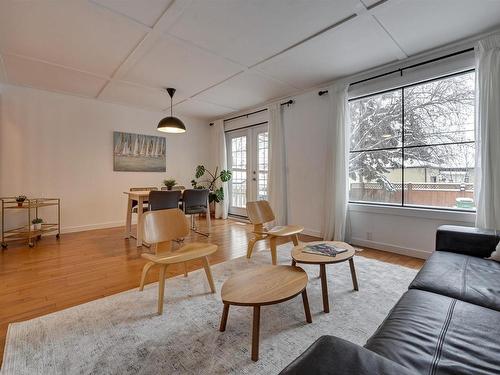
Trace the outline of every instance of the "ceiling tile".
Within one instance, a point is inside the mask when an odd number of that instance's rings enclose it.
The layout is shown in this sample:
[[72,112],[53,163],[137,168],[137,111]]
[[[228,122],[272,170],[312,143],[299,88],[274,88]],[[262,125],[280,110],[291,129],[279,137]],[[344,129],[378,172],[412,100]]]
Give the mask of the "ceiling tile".
[[2,51],[43,60],[94,73],[109,76],[133,49],[145,35],[144,27],[110,11],[83,0],[53,0],[49,1],[0,1],[0,47]]
[[147,26],[152,27],[158,20],[172,2],[174,0],[143,0],[139,1],[135,0],[90,0],[90,1],[133,19]]
[[387,6],[375,7],[374,14],[406,52],[411,55],[455,41],[477,34],[500,25],[500,1],[482,0],[471,1],[467,0],[421,0],[417,1],[400,1],[393,4],[389,2]]
[[5,64],[10,83],[53,91],[62,92],[91,97],[95,97],[104,85],[107,80],[77,71],[67,69],[52,65],[9,55],[4,55]]
[[[167,93],[160,89],[147,88],[123,82],[110,82],[99,96],[99,99],[112,102],[157,110],[163,110],[170,107],[170,98]],[[184,99],[176,95],[174,98],[174,103]]]
[[167,87],[175,87],[181,96],[188,97],[239,72],[242,68],[238,65],[196,47],[188,45],[170,37],[163,37],[148,51],[139,60],[129,71],[124,74],[124,80],[147,86],[160,88]]
[[196,96],[196,98],[202,100],[229,107],[239,109],[247,108],[277,98],[293,93],[297,89],[289,85],[280,82],[271,78],[266,77],[256,72],[247,71],[226,81],[221,84],[210,89]]
[[291,50],[257,66],[257,69],[261,70],[271,76],[301,88],[307,88],[344,76],[348,75],[386,63],[396,60],[400,52],[394,43],[371,16],[365,15],[354,19],[335,28]]
[[243,0],[195,0],[176,23],[169,29],[169,33],[183,39],[188,40],[233,60],[248,66],[266,58],[353,14],[358,4],[358,0],[322,0],[318,1],[260,0],[249,1]]
[[207,120],[214,119],[229,113],[235,112],[235,109],[221,106],[197,100],[193,99],[189,99],[177,105],[174,105],[174,115],[178,113],[183,115]]

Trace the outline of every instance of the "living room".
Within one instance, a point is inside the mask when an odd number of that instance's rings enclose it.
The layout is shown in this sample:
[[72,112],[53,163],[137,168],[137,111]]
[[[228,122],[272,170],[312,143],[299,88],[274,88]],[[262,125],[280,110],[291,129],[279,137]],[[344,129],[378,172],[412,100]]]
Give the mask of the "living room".
[[0,261],[0,374],[500,374],[500,328],[500,111],[500,2],[493,0],[270,0],[1,0],[0,5],[0,187],[2,239]]

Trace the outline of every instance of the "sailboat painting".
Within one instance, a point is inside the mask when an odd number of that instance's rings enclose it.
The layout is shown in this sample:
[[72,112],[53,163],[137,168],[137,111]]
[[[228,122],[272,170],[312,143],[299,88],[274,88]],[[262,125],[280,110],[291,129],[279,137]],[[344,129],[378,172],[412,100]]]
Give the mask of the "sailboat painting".
[[120,132],[115,131],[113,135],[114,145],[114,171],[154,172],[166,172],[166,138],[162,137]]

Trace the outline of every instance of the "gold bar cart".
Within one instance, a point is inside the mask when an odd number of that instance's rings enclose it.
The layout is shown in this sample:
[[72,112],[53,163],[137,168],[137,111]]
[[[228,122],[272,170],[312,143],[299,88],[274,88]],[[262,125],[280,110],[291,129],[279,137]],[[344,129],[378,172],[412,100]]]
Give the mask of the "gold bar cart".
[[[56,238],[60,238],[60,198],[27,198],[22,202],[17,202],[15,197],[0,198],[1,202],[1,245],[3,249],[7,248],[9,241],[27,239],[29,247],[33,247],[38,239],[44,234],[56,232]],[[57,207],[57,223],[41,223],[41,229],[33,230],[32,225],[32,218],[38,218],[39,209],[44,207]],[[27,215],[27,225],[7,230],[5,230],[5,220],[7,212],[13,212],[17,210],[25,210]],[[35,216],[32,216],[34,210]]]

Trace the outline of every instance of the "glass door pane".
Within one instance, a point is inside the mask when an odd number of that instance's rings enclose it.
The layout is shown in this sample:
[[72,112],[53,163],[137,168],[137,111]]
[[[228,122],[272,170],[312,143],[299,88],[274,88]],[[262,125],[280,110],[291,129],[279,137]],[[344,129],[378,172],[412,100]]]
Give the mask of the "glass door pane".
[[241,133],[229,134],[228,141],[228,161],[229,167],[232,172],[232,178],[229,184],[229,190],[230,200],[229,209],[230,213],[238,215],[246,215],[247,189],[247,135],[241,135]]
[[257,200],[268,200],[268,130],[263,131],[257,132],[257,169],[256,173],[257,179]]
[[235,215],[246,216],[246,203],[258,200],[266,200],[268,196],[268,134],[267,125],[262,125],[245,129],[228,132],[226,136],[228,157],[228,166],[232,173],[232,178],[229,184],[229,213]]

